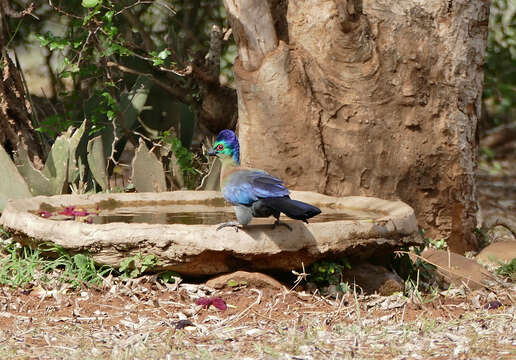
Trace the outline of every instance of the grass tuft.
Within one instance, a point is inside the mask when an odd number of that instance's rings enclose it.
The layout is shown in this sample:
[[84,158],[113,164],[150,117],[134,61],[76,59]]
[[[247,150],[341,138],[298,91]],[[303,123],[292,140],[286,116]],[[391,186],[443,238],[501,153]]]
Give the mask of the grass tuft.
[[[0,244],[0,284],[8,285],[12,287],[22,287],[30,283],[38,281],[46,283],[54,282],[63,283],[69,283],[74,289],[83,285],[101,285],[104,278],[116,269],[106,266],[96,266],[91,256],[84,254],[79,254],[71,255],[61,247],[54,245],[43,244],[35,248],[27,246],[22,246],[13,240],[6,231],[0,228],[1,243]],[[51,254],[58,256],[52,260],[47,257]]]
[[496,269],[496,273],[502,276],[509,278],[513,281],[516,282],[516,258],[513,258],[510,262],[506,263],[500,263],[499,267]]

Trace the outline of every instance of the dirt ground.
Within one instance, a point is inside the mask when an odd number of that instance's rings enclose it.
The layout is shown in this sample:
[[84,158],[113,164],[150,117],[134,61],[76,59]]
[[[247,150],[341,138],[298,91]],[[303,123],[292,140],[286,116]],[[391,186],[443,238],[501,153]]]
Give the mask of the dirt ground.
[[[516,325],[514,301],[515,285],[499,282],[490,289],[471,291],[459,288],[420,297],[407,298],[400,295],[385,297],[374,295],[367,296],[350,293],[336,299],[329,299],[299,291],[283,292],[267,288],[244,287],[236,290],[214,291],[203,285],[184,284],[163,286],[151,276],[125,282],[107,279],[104,287],[70,292],[66,288],[47,290],[40,287],[16,290],[5,288],[0,290],[0,357],[15,359],[223,359],[267,359],[420,358],[460,358],[511,359],[516,356]],[[194,303],[200,297],[220,297],[226,301],[228,308],[224,312],[211,306],[207,309]]]
[[[0,358],[5,359],[309,359],[516,359],[516,284],[500,277],[486,289],[474,290],[461,287],[428,294],[414,293],[408,298],[400,294],[391,296],[365,295],[352,292],[335,299],[309,293],[298,287],[295,291],[256,287],[252,284],[228,290],[214,290],[202,284],[162,284],[153,276],[146,276],[131,280],[107,277],[101,287],[73,290],[66,286],[45,288],[45,284],[36,284],[22,289],[0,288]],[[483,217],[500,216],[516,220],[516,161],[501,159],[498,170],[481,165],[479,172],[479,195]],[[201,297],[223,299],[227,305],[226,311],[195,305]]]

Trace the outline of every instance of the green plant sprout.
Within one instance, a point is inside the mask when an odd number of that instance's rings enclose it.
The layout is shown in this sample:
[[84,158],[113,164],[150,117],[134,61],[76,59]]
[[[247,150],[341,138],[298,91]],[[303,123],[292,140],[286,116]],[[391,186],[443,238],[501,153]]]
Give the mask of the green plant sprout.
[[513,258],[510,262],[506,263],[499,262],[498,261],[499,265],[495,271],[496,271],[496,273],[500,275],[508,278],[512,280],[510,281],[516,282],[516,258]]
[[321,260],[316,262],[309,267],[308,281],[314,282],[317,286],[319,288],[330,285],[336,285],[340,291],[345,293],[350,291],[350,288],[348,284],[342,281],[342,274],[347,269],[351,269],[351,266],[347,258],[342,258],[337,260]]
[[118,270],[120,273],[122,278],[135,278],[141,275],[145,272],[153,268],[159,264],[159,258],[155,255],[151,254],[149,255],[137,254],[137,255],[126,258],[120,262],[120,266]]

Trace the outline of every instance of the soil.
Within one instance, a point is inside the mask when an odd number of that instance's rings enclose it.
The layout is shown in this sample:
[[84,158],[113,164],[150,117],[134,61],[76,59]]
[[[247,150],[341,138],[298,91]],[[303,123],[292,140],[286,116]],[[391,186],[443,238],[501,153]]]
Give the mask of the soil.
[[[396,294],[390,296],[366,295],[352,291],[334,298],[309,293],[300,285],[286,284],[284,290],[244,283],[231,289],[214,290],[203,284],[161,284],[155,276],[150,275],[130,280],[107,277],[102,286],[72,289],[64,285],[48,288],[44,284],[36,283],[24,288],[0,287],[0,359],[314,359],[372,358],[383,359],[450,359],[516,359],[516,309],[515,304],[516,284],[498,276],[488,287],[473,290],[463,287],[425,293],[413,291],[407,296]],[[511,219],[515,215],[516,191],[513,180],[516,176],[515,160],[502,159],[502,174],[481,166],[479,194],[483,217],[493,214]],[[223,299],[227,305],[226,311],[195,304],[202,297]]]
[[[454,349],[465,358],[473,355],[482,358],[510,358],[516,354],[516,328],[513,293],[516,289],[499,285],[493,291],[458,289],[420,297],[406,298],[400,294],[387,297],[349,293],[336,299],[326,298],[301,291],[280,291],[268,288],[259,289],[244,287],[234,290],[216,291],[203,285],[184,284],[163,286],[150,275],[133,280],[107,279],[104,287],[70,291],[65,288],[48,290],[38,287],[30,289],[0,289],[0,357],[5,358],[53,359],[58,358],[134,358],[143,359],[166,358],[220,358],[229,357],[306,359],[311,358],[340,358],[344,356],[383,358],[387,354],[433,356],[444,358]],[[221,297],[229,307],[222,311],[212,306],[207,309],[194,303],[200,297]],[[474,337],[468,333],[480,331]]]

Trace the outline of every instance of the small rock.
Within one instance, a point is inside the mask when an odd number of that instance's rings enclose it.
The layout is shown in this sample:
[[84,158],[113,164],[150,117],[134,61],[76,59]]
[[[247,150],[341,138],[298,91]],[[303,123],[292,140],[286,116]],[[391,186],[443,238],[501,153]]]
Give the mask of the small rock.
[[492,243],[483,249],[476,257],[477,262],[483,265],[494,266],[496,267],[500,265],[498,262],[510,262],[514,258],[516,258],[516,241],[500,241]]
[[421,256],[431,263],[437,265],[436,273],[447,283],[459,286],[464,283],[466,285],[471,289],[481,289],[486,281],[492,281],[493,277],[489,272],[476,262],[456,253],[433,249],[426,249]]
[[271,288],[281,290],[285,287],[279,282],[270,276],[261,273],[255,272],[238,271],[231,273],[218,276],[207,281],[206,285],[214,289],[231,288],[242,285],[247,285],[256,288]]
[[351,270],[346,270],[343,274],[343,282],[355,283],[359,286],[367,293],[371,294],[376,292],[381,295],[388,296],[396,292],[402,292],[404,288],[404,282],[398,275],[390,271],[386,267],[374,265],[367,263],[361,263],[353,266]]

